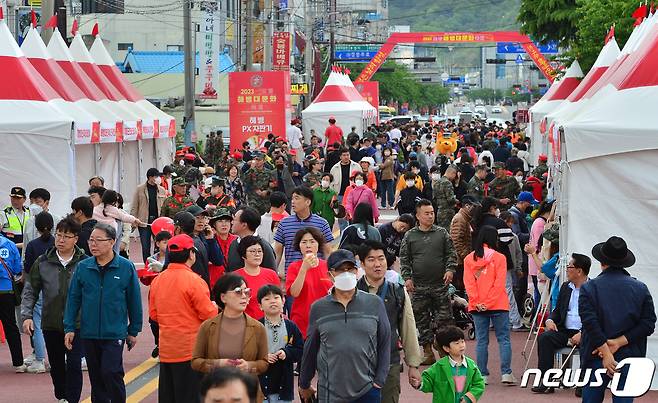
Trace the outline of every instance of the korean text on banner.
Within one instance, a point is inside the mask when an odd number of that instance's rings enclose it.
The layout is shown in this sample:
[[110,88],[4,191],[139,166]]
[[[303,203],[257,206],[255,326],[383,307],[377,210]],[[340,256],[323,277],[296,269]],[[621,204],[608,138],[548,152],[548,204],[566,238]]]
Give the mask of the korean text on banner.
[[272,40],[273,41],[272,52],[273,70],[278,71],[288,71],[290,66],[290,32],[274,32]]
[[289,98],[290,84],[289,73],[281,71],[266,71],[264,72],[239,72],[229,73],[229,99],[230,131],[231,135],[230,146],[231,150],[240,149],[244,141],[250,141],[253,146],[259,146],[270,132],[278,136],[285,136],[286,124],[286,103]]
[[361,82],[355,83],[355,87],[362,97],[374,107],[377,111],[377,123],[379,123],[379,110],[378,112],[379,104],[379,81],[365,81]]
[[197,48],[200,52],[199,75],[197,82],[197,97],[201,99],[217,99],[217,90],[219,87],[219,58],[220,34],[219,30],[220,24],[220,16],[217,1],[201,1],[200,29],[197,35]]

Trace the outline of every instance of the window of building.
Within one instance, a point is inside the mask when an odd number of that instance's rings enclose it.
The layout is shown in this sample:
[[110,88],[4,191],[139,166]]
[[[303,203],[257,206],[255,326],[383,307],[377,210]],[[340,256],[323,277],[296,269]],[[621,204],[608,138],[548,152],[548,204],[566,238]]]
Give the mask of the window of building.
[[112,14],[124,14],[124,0],[82,0],[82,13],[85,14],[99,13]]
[[133,48],[133,43],[118,43],[117,46],[117,50],[122,51],[126,51],[132,48]]
[[184,50],[184,46],[182,45],[167,45],[167,51],[182,51]]

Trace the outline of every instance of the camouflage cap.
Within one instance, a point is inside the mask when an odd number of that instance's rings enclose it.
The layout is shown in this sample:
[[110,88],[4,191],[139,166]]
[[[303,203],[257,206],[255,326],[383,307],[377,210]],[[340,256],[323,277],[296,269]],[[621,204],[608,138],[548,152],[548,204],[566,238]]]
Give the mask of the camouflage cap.
[[187,182],[185,178],[183,177],[177,177],[172,179],[172,185],[187,185]]
[[210,219],[211,223],[212,222],[221,218],[227,218],[232,219],[233,215],[230,209],[228,208],[223,207],[215,209],[214,213]]
[[255,160],[257,158],[260,159],[264,159],[265,155],[263,152],[259,151],[254,151],[253,153],[252,151],[252,156]]
[[543,238],[548,241],[552,243],[555,243],[559,241],[559,225],[558,223],[554,223],[550,228],[546,229],[543,233]]
[[500,169],[506,169],[505,164],[502,162],[495,162],[493,165],[493,169],[495,170]]

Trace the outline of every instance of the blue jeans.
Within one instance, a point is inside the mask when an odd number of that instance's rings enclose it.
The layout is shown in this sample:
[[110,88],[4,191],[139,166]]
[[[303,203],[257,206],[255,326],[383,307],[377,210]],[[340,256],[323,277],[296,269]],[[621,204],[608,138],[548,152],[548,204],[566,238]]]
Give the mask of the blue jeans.
[[388,206],[393,207],[394,203],[394,183],[393,179],[385,180],[381,179],[381,203],[383,208],[387,207],[387,200],[388,202]]
[[494,327],[496,338],[498,342],[501,365],[501,375],[512,374],[511,365],[511,350],[510,333],[509,312],[504,312],[490,313],[488,312],[472,314],[475,326],[476,340],[476,362],[483,376],[488,376],[489,372],[487,367],[488,361],[489,327],[489,323],[492,322]]
[[[606,389],[611,380],[608,376],[603,376],[603,385],[597,387],[583,386],[582,403],[602,403],[604,400]],[[602,368],[602,359],[596,359],[583,366],[583,369],[588,368],[592,368],[592,374],[590,377],[590,381],[594,381],[594,373],[597,369]],[[621,378],[618,386],[622,389],[625,384],[628,371],[628,366],[624,366],[621,370]],[[632,403],[635,399],[626,397],[624,398],[612,395],[612,403]]]
[[372,387],[368,392],[357,399],[352,401],[352,403],[381,403],[381,389],[376,388]]
[[33,313],[34,333],[32,337],[32,340],[34,344],[35,356],[37,360],[44,360],[46,357],[46,348],[43,334],[41,326],[42,305],[43,297],[43,293],[40,293],[38,297],[37,301],[34,307]]
[[268,396],[267,396],[264,401],[266,403],[292,403],[292,401],[284,400],[283,400],[279,398],[279,394],[272,394]]

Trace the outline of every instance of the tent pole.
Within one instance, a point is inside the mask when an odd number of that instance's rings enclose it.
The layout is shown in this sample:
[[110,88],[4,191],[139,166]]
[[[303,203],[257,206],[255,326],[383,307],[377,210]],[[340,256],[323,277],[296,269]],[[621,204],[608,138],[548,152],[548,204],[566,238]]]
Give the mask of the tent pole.
[[71,139],[69,143],[70,147],[69,164],[71,184],[70,189],[70,199],[72,200],[76,197],[77,193],[77,183],[76,160],[76,148],[74,131],[72,129],[71,134]]
[[102,157],[101,158],[100,144],[96,143],[98,144],[94,144],[94,175],[99,175],[100,169],[100,160]]
[[141,176],[144,171],[143,152],[143,139],[142,141],[141,139],[137,141],[138,149],[138,171],[136,174],[137,178],[137,182],[139,185]]
[[117,193],[121,193],[123,181],[124,181],[124,165],[123,161],[124,153],[124,143],[119,141],[118,146],[118,151],[119,155],[118,162],[118,166],[119,178],[117,188]]

